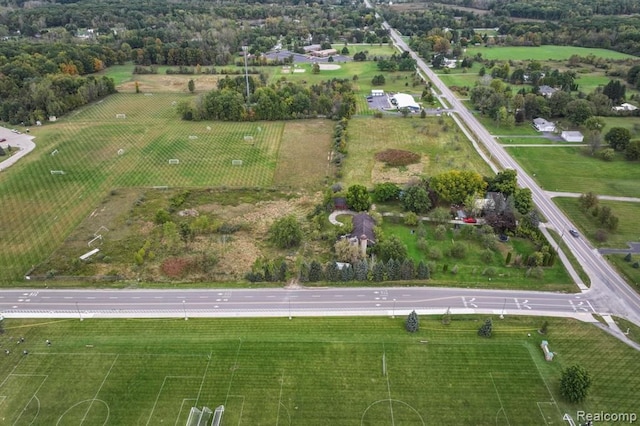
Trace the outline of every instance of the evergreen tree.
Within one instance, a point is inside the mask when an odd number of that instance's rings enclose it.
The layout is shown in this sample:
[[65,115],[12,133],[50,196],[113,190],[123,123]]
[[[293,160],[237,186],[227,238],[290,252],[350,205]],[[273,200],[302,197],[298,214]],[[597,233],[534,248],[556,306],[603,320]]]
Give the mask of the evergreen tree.
[[354,279],[357,281],[367,281],[368,277],[368,265],[366,261],[367,260],[358,260],[354,265]]
[[410,280],[414,278],[415,276],[415,265],[412,259],[407,258],[406,257],[400,268],[400,279],[405,280]]
[[491,318],[490,318],[485,321],[485,323],[479,328],[478,333],[478,335],[482,337],[487,337],[487,338],[491,337],[492,333],[492,322]]
[[346,282],[353,281],[355,277],[354,268],[349,264],[350,265],[345,265],[340,272],[341,272],[341,281]]
[[422,259],[418,265],[416,274],[417,278],[422,280],[431,278],[430,277],[430,273],[429,269]]
[[282,260],[279,266],[277,277],[276,281],[283,282],[286,280],[287,272],[288,268],[286,262]]
[[340,281],[340,271],[338,267],[336,262],[330,262],[326,264],[325,269],[325,277],[327,281],[334,282]]
[[309,282],[316,282],[322,280],[323,276],[322,271],[322,267],[320,263],[318,261],[314,260],[311,264],[309,268],[309,272],[308,277]]
[[373,267],[372,271],[373,281],[380,282],[384,281],[385,269],[386,269],[384,263],[380,262],[377,262]]
[[413,333],[418,331],[419,329],[419,319],[417,314],[414,309],[408,316],[405,323],[406,329],[409,332]]
[[304,283],[309,281],[309,267],[308,263],[304,262],[300,265],[299,272],[299,281]]
[[394,281],[398,279],[399,277],[399,264],[393,259],[389,259],[386,265],[387,279],[390,281]]

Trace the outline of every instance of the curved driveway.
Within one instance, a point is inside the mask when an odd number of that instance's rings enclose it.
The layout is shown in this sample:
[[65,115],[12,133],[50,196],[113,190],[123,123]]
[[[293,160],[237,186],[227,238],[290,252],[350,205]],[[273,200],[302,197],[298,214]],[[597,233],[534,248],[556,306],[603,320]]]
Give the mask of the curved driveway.
[[15,163],[34,149],[35,149],[36,145],[33,141],[34,137],[29,135],[15,133],[6,128],[0,127],[0,139],[6,139],[6,141],[0,142],[0,146],[5,149],[9,146],[20,149],[15,153],[0,163],[0,172],[3,171]]

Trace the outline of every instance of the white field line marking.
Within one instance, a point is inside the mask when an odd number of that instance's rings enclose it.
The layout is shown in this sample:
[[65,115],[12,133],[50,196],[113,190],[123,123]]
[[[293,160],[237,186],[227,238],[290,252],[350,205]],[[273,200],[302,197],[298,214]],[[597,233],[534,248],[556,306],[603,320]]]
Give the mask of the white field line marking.
[[229,396],[230,391],[236,370],[237,370],[237,363],[242,344],[242,340],[240,338],[240,342],[237,351],[232,371],[231,378],[230,378],[226,397],[224,405],[225,405],[226,407]]
[[245,399],[244,395],[229,395],[228,394],[227,399],[231,397],[232,398],[242,398],[242,400],[239,417],[238,421],[238,425],[240,425],[242,418]]
[[17,424],[22,415],[25,413],[27,408],[33,399],[35,398],[38,404],[38,409],[34,418],[30,424],[34,424],[33,423],[39,414],[41,406],[38,398],[37,397],[37,393],[47,379],[49,375],[43,375],[21,374],[14,374],[14,376],[31,377],[44,377],[42,381],[32,396],[26,404],[18,417],[13,424]]
[[278,426],[279,422],[280,406],[282,405],[281,401],[282,397],[283,386],[284,382],[284,369],[282,372],[282,376],[280,382],[280,388],[278,405],[276,422],[276,426]]
[[[392,426],[395,426],[394,414],[393,409],[393,402],[391,398],[390,384],[388,371],[387,370],[386,378],[388,393],[390,409],[390,413],[392,422]],[[383,352],[385,355],[385,364],[386,362],[386,352],[384,346],[384,342],[383,344]]]
[[537,405],[545,423],[547,425],[549,424],[546,419],[546,417],[543,412],[540,404],[554,404],[551,402],[536,402]]
[[542,374],[538,365],[538,364],[534,358],[534,354],[531,352],[533,348],[528,347],[529,353],[541,379],[545,385],[550,396],[559,414],[562,415],[562,412],[561,412],[556,400],[551,392],[549,387]]
[[159,390],[146,425],[149,425],[150,422],[156,407],[164,386],[168,378],[180,378],[185,379],[200,378],[196,376],[165,376],[162,384],[160,390]]
[[590,300],[586,300],[586,302],[589,306],[592,309],[593,313],[597,313],[597,312],[594,308],[589,301]]
[[117,355],[104,378],[97,391],[90,403],[81,421],[80,425],[82,425],[84,422],[89,412],[92,407],[94,402],[98,396],[111,371],[118,359],[119,355]]
[[[181,405],[176,417],[176,422],[175,420],[174,426],[177,426],[179,423],[181,413],[183,409],[184,405],[186,401],[194,401],[194,399],[192,398],[183,398]],[[193,405],[197,407],[197,403]]]
[[503,404],[492,374],[493,373],[489,373],[490,375],[491,380],[501,406],[501,408],[496,415],[496,425],[498,422],[498,416],[501,410],[503,412],[504,416],[507,421],[507,424],[510,426],[510,423]]
[[202,378],[197,396],[195,406],[197,406],[206,377],[207,372],[210,365],[211,360],[212,356],[212,352],[210,352],[208,358],[208,359]]

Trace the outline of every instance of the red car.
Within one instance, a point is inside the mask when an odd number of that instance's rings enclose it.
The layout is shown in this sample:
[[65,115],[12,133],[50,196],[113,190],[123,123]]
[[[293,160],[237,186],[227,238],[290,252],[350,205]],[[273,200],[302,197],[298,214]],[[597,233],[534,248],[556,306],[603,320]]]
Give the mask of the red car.
[[477,223],[477,220],[475,218],[471,217],[467,217],[463,219],[463,222],[466,223]]

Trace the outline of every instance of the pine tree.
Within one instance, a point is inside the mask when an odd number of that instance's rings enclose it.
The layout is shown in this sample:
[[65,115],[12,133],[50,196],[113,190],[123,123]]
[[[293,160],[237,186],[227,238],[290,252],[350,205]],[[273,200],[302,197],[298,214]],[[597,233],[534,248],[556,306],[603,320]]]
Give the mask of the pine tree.
[[318,261],[314,260],[311,264],[309,268],[309,274],[308,276],[309,282],[316,282],[322,280],[323,275],[322,272],[322,267],[320,263]]
[[386,269],[384,263],[380,262],[377,262],[373,267],[372,271],[373,281],[380,282],[384,281],[385,269]]
[[505,265],[509,265],[511,261],[512,257],[512,252],[508,252],[505,262]]
[[389,259],[386,265],[387,277],[388,281],[394,281],[398,279],[399,277],[399,267],[398,262],[394,261],[394,259]]
[[352,266],[349,264],[344,266],[340,272],[341,272],[341,281],[345,282],[352,281],[354,280],[355,276],[354,270]]
[[275,281],[283,282],[286,280],[287,272],[288,268],[286,262],[283,260],[280,264],[277,276],[277,280]]
[[422,279],[421,280],[430,278],[430,273],[429,269],[422,259],[418,265],[416,275],[418,279]]
[[405,259],[400,268],[400,279],[405,280],[410,280],[414,278],[415,276],[415,266],[413,260],[406,258]]
[[309,265],[305,262],[304,262],[300,265],[299,274],[299,281],[304,283],[309,281]]
[[367,281],[368,277],[368,265],[366,261],[367,260],[360,260],[355,263],[354,268],[354,275],[355,275],[354,279],[357,281]]
[[485,323],[479,328],[478,333],[479,336],[490,338],[492,334],[492,322],[491,318],[490,318],[485,321]]
[[408,331],[412,333],[417,332],[419,329],[419,319],[417,314],[414,309],[408,316],[405,323],[406,329]]
[[325,276],[326,280],[332,282],[336,282],[340,280],[340,271],[338,267],[336,262],[330,262],[326,264],[325,269]]

